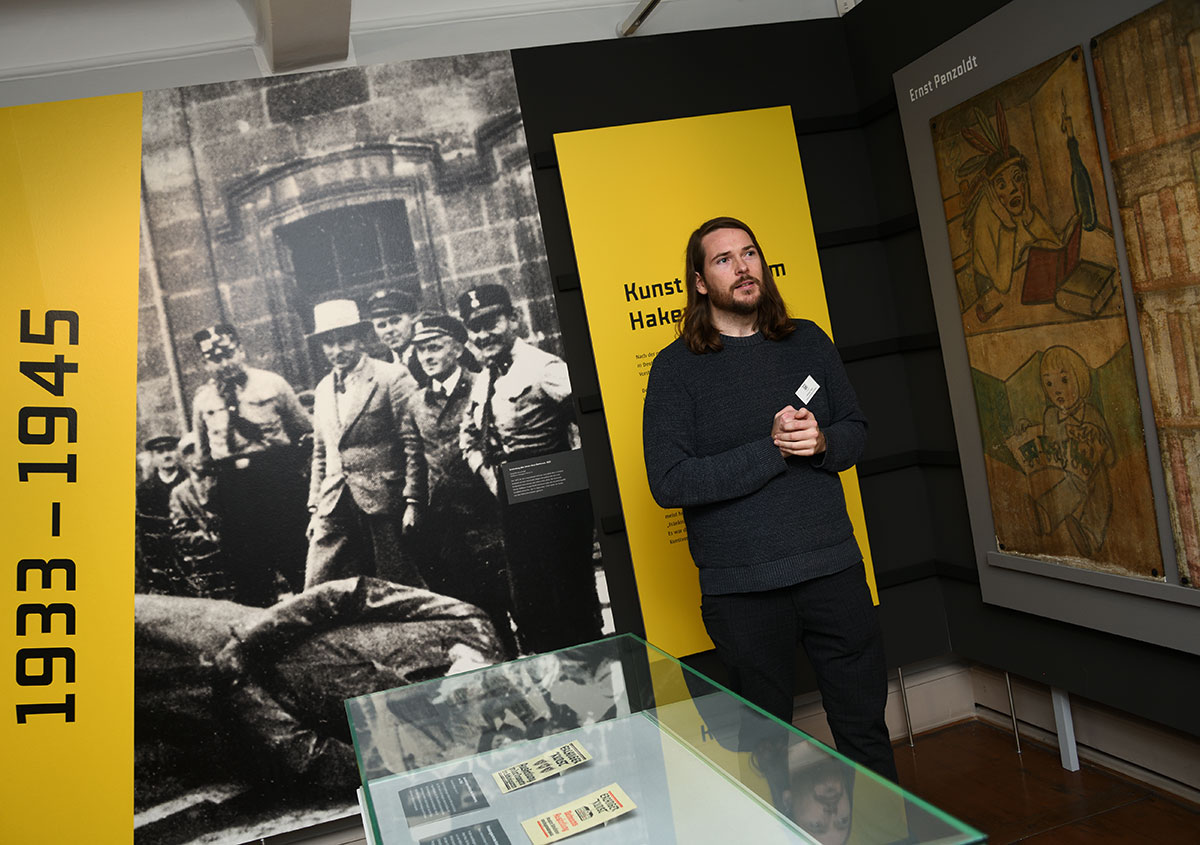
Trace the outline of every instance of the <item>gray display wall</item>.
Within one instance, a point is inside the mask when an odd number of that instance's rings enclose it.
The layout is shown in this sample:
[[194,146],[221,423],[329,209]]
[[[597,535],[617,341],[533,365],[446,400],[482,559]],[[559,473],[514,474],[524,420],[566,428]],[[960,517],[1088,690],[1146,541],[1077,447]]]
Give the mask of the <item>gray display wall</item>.
[[[1193,653],[1200,653],[1200,640],[1194,635],[1200,620],[1200,591],[1179,584],[1158,444],[1123,237],[1103,131],[1099,94],[1088,46],[1092,38],[1152,5],[1144,0],[1116,0],[1046,4],[1016,0],[895,73],[894,81],[945,362],[982,595],[985,602]],[[1147,529],[1158,536],[1164,577],[1157,581],[1079,568],[1000,551],[989,495],[981,433],[947,227],[947,199],[940,187],[930,121],[955,106],[1044,61],[1077,47],[1086,65],[1103,171],[1103,183],[1093,175],[1096,200],[1110,208],[1129,332],[1147,450],[1156,525]]]

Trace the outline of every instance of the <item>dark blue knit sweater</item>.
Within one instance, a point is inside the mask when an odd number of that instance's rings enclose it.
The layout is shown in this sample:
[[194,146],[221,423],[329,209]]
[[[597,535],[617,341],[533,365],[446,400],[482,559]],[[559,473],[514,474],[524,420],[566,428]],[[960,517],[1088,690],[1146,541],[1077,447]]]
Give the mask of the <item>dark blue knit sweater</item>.
[[[699,568],[701,591],[706,594],[752,592],[784,587],[839,571],[862,560],[847,513],[838,473],[852,466],[864,450],[867,425],[834,345],[821,329],[808,320],[794,320],[796,330],[782,341],[767,341],[759,332],[747,337],[722,336],[723,350],[696,356],[678,339],[657,354],[649,378],[645,400],[643,437],[648,480],[653,496],[662,507],[683,509],[692,557]],[[814,414],[826,440],[826,452],[815,456],[784,458],[770,436],[774,415],[785,406],[805,407],[795,392],[810,374],[820,387],[805,406]]]

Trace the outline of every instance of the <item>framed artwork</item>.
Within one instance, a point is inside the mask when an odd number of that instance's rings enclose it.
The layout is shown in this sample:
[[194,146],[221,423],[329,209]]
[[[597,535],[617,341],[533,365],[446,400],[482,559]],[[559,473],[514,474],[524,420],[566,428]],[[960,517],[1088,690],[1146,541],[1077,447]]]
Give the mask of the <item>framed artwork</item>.
[[1040,558],[1101,572],[1158,579],[1164,577],[1112,223],[1107,206],[1083,51],[1075,47],[982,92],[930,119],[939,184],[981,437],[997,547],[1003,552]]
[[1200,90],[1200,5],[1172,0],[1157,5],[1096,37],[1091,46],[1116,194],[1125,241],[1161,454],[1181,585],[1200,585],[1200,344],[1200,102],[1196,91]]

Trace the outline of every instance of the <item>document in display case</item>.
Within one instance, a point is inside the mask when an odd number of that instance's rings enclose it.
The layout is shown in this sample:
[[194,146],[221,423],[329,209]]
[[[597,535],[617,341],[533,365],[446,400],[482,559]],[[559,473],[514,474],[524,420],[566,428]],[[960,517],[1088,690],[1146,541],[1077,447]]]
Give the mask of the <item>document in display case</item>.
[[985,836],[759,709],[636,636],[620,636],[350,699],[346,704],[362,780],[365,827],[376,845],[479,845],[547,843],[570,837],[573,843],[821,843],[978,843]]

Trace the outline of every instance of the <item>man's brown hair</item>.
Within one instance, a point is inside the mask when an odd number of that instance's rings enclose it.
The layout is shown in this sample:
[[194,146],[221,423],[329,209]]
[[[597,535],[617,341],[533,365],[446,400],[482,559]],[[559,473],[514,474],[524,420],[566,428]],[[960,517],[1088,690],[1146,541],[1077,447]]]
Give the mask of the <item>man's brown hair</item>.
[[687,290],[687,303],[678,330],[689,350],[695,354],[720,351],[722,347],[721,337],[711,318],[709,296],[698,291],[695,282],[697,274],[702,277],[706,259],[702,239],[711,232],[722,229],[737,229],[746,233],[757,251],[763,267],[762,290],[756,320],[756,327],[767,340],[780,340],[794,330],[784,301],[773,278],[773,274],[754,233],[746,223],[731,217],[717,217],[704,222],[691,234],[686,248],[685,275]]

